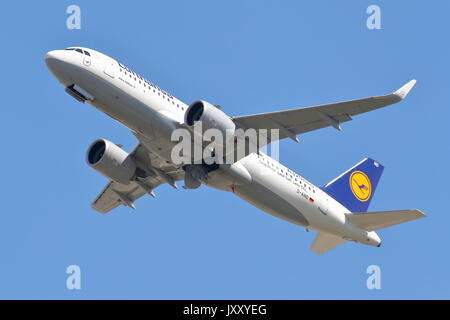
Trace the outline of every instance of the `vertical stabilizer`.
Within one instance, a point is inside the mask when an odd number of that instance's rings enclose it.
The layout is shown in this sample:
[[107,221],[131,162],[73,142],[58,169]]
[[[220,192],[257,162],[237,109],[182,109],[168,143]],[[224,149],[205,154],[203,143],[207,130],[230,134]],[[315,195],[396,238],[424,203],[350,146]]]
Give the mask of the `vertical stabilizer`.
[[325,185],[322,189],[328,194],[352,212],[366,212],[368,208],[384,168],[382,165],[370,158],[366,158],[342,174]]

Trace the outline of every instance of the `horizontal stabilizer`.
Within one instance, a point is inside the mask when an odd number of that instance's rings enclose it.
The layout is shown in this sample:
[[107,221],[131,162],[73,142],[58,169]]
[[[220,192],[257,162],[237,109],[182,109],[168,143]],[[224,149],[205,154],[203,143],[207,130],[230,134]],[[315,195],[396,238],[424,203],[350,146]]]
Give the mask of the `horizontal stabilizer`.
[[332,249],[345,242],[347,241],[341,237],[340,237],[330,234],[323,232],[319,232],[311,245],[311,250],[318,254],[322,254]]
[[365,230],[370,231],[378,230],[420,218],[427,216],[419,210],[398,210],[396,211],[382,211],[378,212],[356,213],[352,213],[346,214],[351,223]]

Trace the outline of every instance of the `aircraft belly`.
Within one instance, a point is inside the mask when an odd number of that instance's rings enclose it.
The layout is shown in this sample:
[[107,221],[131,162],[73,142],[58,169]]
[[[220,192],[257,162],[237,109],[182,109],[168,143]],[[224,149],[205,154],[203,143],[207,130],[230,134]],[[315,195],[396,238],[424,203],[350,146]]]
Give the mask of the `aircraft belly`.
[[235,186],[235,194],[256,207],[272,215],[298,225],[304,226],[305,227],[309,225],[308,221],[298,209],[288,201],[265,185],[255,180],[251,183],[246,185]]

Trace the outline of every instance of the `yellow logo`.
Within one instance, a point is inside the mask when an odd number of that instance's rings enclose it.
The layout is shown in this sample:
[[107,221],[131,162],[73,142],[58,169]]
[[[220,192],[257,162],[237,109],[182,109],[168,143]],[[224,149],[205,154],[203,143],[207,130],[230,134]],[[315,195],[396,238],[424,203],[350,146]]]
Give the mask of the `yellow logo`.
[[371,194],[371,184],[370,180],[366,174],[360,171],[355,171],[350,175],[349,182],[350,188],[353,194],[359,201],[364,202],[368,200],[370,198]]

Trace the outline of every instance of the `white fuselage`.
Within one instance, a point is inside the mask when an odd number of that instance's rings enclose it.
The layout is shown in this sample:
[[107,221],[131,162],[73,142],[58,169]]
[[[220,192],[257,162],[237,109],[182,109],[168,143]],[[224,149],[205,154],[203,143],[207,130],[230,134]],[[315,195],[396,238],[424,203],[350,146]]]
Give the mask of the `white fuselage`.
[[[183,123],[187,105],[110,57],[91,49],[85,49],[91,56],[72,50],[58,50],[49,52],[46,56],[47,65],[56,78],[66,87],[75,84],[89,93],[94,99],[88,103],[124,125],[136,134],[145,138],[147,148],[163,161],[171,162],[171,151],[177,142],[171,140],[171,133]],[[261,153],[253,153],[238,161],[251,175],[251,183],[238,185],[228,190],[260,209],[272,215],[310,229],[325,232],[362,243],[377,246],[381,241],[374,232],[368,232],[351,224],[346,217],[347,209],[319,188],[270,157]],[[210,186],[225,190],[220,184],[220,172],[211,172],[211,181]]]

